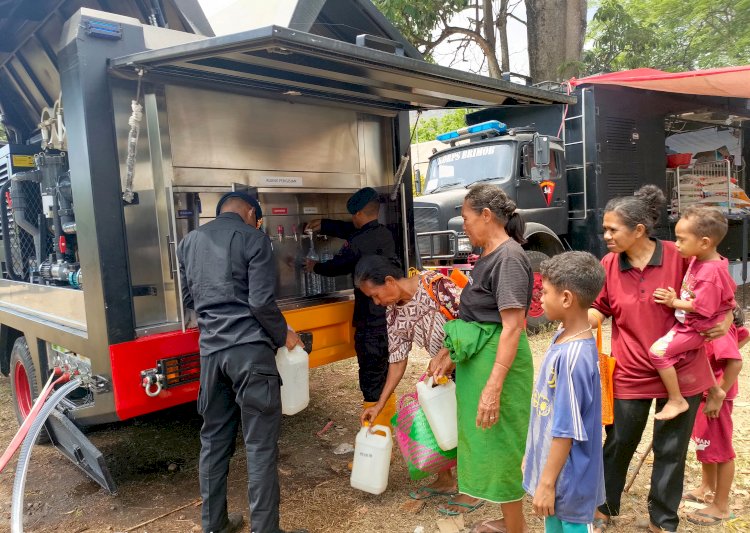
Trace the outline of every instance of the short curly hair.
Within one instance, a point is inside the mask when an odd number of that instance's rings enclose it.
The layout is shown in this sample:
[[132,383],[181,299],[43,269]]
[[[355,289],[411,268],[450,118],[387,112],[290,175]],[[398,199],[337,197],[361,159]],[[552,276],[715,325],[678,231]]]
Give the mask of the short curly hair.
[[540,266],[540,272],[543,278],[559,291],[570,290],[576,297],[580,306],[587,309],[598,296],[605,282],[605,270],[599,261],[591,253],[579,251],[572,251],[559,254],[542,262]]
[[690,232],[700,238],[707,237],[715,244],[720,243],[726,235],[728,230],[728,222],[724,214],[715,207],[705,206],[690,206],[682,211],[681,218],[690,222]]

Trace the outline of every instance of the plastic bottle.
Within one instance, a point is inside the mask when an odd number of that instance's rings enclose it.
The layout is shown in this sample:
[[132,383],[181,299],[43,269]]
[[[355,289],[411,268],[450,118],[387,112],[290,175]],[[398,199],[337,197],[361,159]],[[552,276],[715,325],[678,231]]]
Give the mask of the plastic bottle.
[[455,383],[449,379],[445,384],[433,386],[433,378],[431,377],[426,381],[417,382],[417,389],[418,401],[424,412],[438,444],[441,449],[446,451],[456,448],[458,440],[457,421],[457,405],[455,387]]
[[[322,291],[325,293],[330,293],[335,292],[335,277],[321,276],[322,280]],[[333,254],[328,251],[321,253],[321,262],[325,262],[330,260],[333,258]]]
[[356,437],[354,455],[350,483],[353,488],[377,495],[382,493],[387,489],[389,474],[392,448],[391,427],[376,425],[371,429],[367,426],[362,427]]
[[[309,272],[305,271],[305,277],[306,295],[308,296],[319,295],[322,291],[322,283],[321,276],[313,272]],[[308,233],[310,240],[310,246],[306,258],[315,262],[320,262],[320,257],[315,249],[314,238],[313,234],[310,230]]]
[[291,352],[285,347],[279,348],[276,355],[277,367],[282,380],[281,393],[282,413],[286,415],[293,415],[305,409],[309,403],[309,355],[301,346],[296,346]]

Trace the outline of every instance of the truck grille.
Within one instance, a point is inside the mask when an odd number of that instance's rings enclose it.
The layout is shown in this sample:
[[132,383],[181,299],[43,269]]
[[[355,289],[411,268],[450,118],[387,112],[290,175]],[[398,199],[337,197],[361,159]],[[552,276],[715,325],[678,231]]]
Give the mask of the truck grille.
[[[445,255],[453,253],[450,243],[450,239],[445,235],[423,236],[417,238],[417,246],[421,259],[429,259],[435,256]],[[415,229],[417,234],[426,232],[439,231],[447,228],[440,228],[439,215],[437,207],[428,207],[414,206],[414,219]]]

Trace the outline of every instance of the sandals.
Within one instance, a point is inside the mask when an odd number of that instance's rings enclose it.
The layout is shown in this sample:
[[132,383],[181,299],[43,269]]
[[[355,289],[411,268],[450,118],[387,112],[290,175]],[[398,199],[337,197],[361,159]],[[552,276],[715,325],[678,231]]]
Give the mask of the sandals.
[[[449,516],[457,516],[461,514],[467,514],[472,512],[480,508],[485,504],[485,500],[480,500],[475,504],[465,503],[454,501],[453,499],[449,499],[447,503],[442,505],[438,507],[438,512],[444,515]],[[455,511],[444,506],[454,506],[461,507],[467,510]]]
[[[734,518],[734,517],[731,513],[729,517],[725,518],[712,515],[700,511],[696,511],[691,513],[686,516],[687,521],[694,525],[708,527],[718,525],[723,523]],[[701,517],[703,520],[695,518],[696,517]]]
[[447,491],[442,491],[426,486],[409,492],[408,496],[414,500],[423,500],[431,498],[437,496],[454,496],[457,494],[457,490]]
[[682,500],[703,504],[709,504],[713,503],[713,499],[714,495],[710,492],[705,493],[703,497],[697,496],[691,492],[687,492],[682,495]]
[[[504,526],[504,522],[503,518],[498,520],[487,520],[474,524],[470,530],[470,533],[506,533],[506,529]],[[503,525],[498,526],[494,525],[494,523],[499,523]]]

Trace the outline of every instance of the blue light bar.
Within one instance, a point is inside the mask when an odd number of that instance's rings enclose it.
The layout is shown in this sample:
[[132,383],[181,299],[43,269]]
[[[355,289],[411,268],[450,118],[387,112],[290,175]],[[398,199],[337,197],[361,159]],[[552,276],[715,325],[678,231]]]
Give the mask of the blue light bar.
[[491,120],[471,126],[462,128],[437,135],[436,139],[442,142],[449,142],[454,139],[464,136],[470,136],[485,132],[493,132],[498,135],[501,135],[507,132],[507,125],[497,120]]
[[436,139],[442,142],[445,142],[455,138],[459,138],[459,134],[457,130],[453,130],[455,131],[452,131],[437,135]]
[[486,122],[480,123],[472,126],[468,128],[467,133],[472,134],[490,130],[496,131],[499,135],[507,132],[507,128],[506,124],[496,120],[492,120]]

